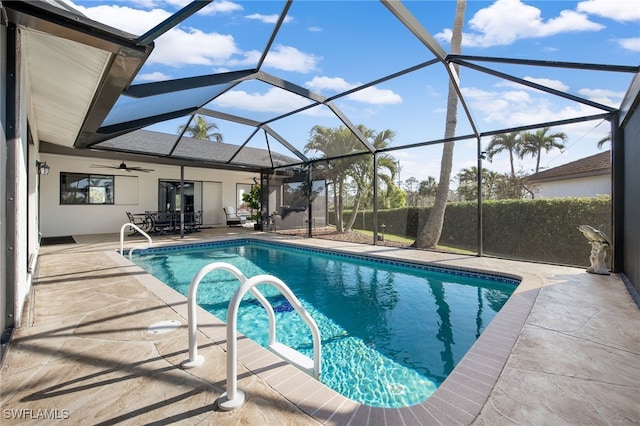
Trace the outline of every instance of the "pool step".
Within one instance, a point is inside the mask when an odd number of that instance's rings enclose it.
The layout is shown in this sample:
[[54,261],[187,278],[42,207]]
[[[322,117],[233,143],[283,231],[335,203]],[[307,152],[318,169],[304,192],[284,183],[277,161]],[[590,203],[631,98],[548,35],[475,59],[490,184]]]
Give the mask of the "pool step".
[[313,377],[314,375],[314,364],[313,360],[296,350],[290,347],[277,342],[275,342],[268,347],[271,351],[297,367],[303,371]]

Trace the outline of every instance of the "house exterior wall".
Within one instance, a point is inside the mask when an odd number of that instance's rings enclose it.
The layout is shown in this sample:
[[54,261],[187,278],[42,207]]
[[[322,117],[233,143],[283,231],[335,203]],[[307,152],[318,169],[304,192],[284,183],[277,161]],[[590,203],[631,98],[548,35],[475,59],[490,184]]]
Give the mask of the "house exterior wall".
[[[50,154],[41,154],[41,161],[46,161],[51,168],[49,175],[42,177],[40,182],[41,224],[41,232],[43,237],[90,234],[118,233],[122,225],[128,222],[126,212],[141,213],[158,210],[158,180],[180,180],[180,166],[154,164],[137,161],[126,161],[130,165],[153,169],[152,173],[130,172],[107,168],[95,168],[91,165],[117,165],[121,161],[115,160],[67,156]],[[184,181],[203,181],[203,208],[204,226],[217,226],[225,224],[222,208],[226,205],[236,206],[236,183],[251,183],[254,173],[184,167]],[[60,205],[60,172],[102,174],[115,176],[113,205]]]
[[536,198],[578,197],[593,197],[599,195],[611,195],[611,179],[609,174],[602,175],[545,182],[537,183]]

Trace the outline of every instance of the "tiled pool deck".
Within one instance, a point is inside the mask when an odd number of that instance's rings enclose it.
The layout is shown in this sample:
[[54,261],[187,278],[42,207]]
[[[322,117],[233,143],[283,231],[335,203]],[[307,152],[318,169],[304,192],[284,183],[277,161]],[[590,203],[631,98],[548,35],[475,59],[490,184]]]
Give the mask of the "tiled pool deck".
[[[184,371],[179,365],[188,358],[187,313],[186,299],[116,254],[118,235],[76,236],[77,244],[43,247],[40,254],[38,278],[25,313],[23,327],[15,331],[13,341],[2,366],[0,396],[3,424],[41,423],[45,415],[66,424],[224,424],[277,425],[285,424],[386,425],[485,425],[640,424],[640,312],[619,277],[587,274],[583,269],[374,246],[365,246],[326,240],[287,237],[262,233],[255,237],[280,239],[289,243],[495,273],[522,277],[522,284],[437,392],[421,404],[399,409],[371,408],[344,398],[246,338],[238,339],[238,386],[248,397],[243,406],[231,412],[220,411],[215,402],[226,386],[226,331],[223,323],[199,309],[199,353],[206,358],[202,366]],[[182,241],[175,235],[156,240],[154,245],[247,236],[253,233],[239,228],[219,228],[188,235]],[[162,320],[180,320],[181,328],[164,334],[149,334],[146,328]]]

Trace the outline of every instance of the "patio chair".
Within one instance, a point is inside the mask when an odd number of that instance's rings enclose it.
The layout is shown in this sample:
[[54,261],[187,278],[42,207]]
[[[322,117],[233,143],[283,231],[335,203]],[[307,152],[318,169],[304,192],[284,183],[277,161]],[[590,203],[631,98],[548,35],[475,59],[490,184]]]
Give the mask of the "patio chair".
[[195,212],[189,212],[184,214],[184,227],[185,231],[190,232],[195,232],[199,231],[200,223],[200,215]]
[[223,208],[226,218],[226,226],[242,226],[246,223],[246,218],[237,214],[234,207],[231,206],[227,206]]
[[[141,230],[146,231],[149,229],[149,222],[145,214],[134,214],[127,211],[126,214],[129,222],[139,227]],[[138,234],[138,231],[135,229],[133,229],[132,235]]]
[[175,226],[173,219],[173,212],[159,212],[153,215],[153,232],[163,233],[166,231],[173,231]]

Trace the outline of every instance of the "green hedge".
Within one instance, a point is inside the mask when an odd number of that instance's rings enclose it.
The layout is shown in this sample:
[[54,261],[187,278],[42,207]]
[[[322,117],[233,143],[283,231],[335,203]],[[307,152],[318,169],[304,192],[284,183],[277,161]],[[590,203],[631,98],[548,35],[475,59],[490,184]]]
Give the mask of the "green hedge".
[[[611,237],[611,210],[610,197],[588,198],[561,198],[555,199],[487,201],[483,203],[483,250],[485,254],[511,258],[544,262],[583,266],[589,266],[590,245],[584,236],[577,229],[578,225],[586,224],[602,231]],[[477,251],[477,202],[458,202],[447,205],[440,245]],[[385,233],[415,238],[417,234],[419,214],[430,214],[430,209],[412,207],[378,211],[378,223],[385,226]],[[373,231],[373,211],[359,212],[353,228]],[[335,223],[334,214],[329,212],[329,223]],[[345,218],[349,218],[350,212],[345,211]]]

